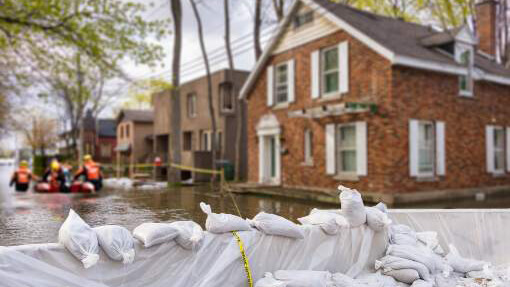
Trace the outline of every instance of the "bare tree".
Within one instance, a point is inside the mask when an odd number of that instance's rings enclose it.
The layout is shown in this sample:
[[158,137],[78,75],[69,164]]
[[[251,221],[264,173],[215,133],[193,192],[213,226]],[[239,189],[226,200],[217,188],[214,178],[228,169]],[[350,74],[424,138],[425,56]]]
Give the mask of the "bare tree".
[[[200,45],[204,63],[206,71],[207,85],[207,90],[209,111],[212,125],[211,153],[212,161],[212,166],[214,170],[216,167],[216,159],[217,129],[215,112],[213,100],[212,95],[212,82],[209,62],[204,40],[203,30],[201,18],[194,0],[190,0],[194,15],[196,19],[197,23],[197,28]],[[215,179],[213,175],[212,181],[214,182]]]
[[273,6],[277,21],[279,22],[283,19],[285,11],[285,0],[272,0]]
[[[180,93],[179,89],[180,83],[180,68],[182,44],[182,5],[181,0],[171,0],[170,4],[173,21],[174,31],[173,55],[172,64],[172,82],[173,88],[171,94],[171,123],[172,135],[171,133],[169,142],[170,146],[169,157],[172,162],[177,163],[181,163],[181,122],[180,99]],[[168,172],[168,182],[176,182],[180,181],[180,170],[173,170],[173,172]]]
[[17,115],[23,115],[25,116],[15,118],[13,124],[19,133],[20,132],[26,145],[30,146],[34,155],[38,152],[44,157],[47,153],[47,149],[54,147],[57,140],[57,123],[56,119],[50,118],[42,114],[35,113],[31,111],[23,109],[17,111]]
[[262,53],[261,43],[260,39],[262,20],[261,12],[262,6],[262,0],[255,0],[255,5],[254,26],[254,44],[255,58],[257,61],[260,57]]

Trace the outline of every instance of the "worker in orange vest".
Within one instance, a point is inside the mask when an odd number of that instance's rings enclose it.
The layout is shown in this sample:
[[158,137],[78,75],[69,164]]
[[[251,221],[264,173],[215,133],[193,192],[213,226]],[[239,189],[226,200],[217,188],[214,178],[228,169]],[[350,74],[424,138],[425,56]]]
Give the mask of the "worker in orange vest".
[[42,182],[45,182],[57,188],[59,192],[65,193],[69,192],[69,185],[66,181],[65,175],[63,170],[58,160],[54,159],[51,163],[49,168],[46,171],[43,176]]
[[99,191],[102,187],[102,183],[103,177],[100,164],[94,162],[90,155],[84,155],[84,163],[82,167],[78,171],[75,175],[74,179],[77,180],[81,176],[85,176],[85,181],[90,183],[94,185],[95,191]]
[[28,162],[26,161],[21,161],[18,170],[16,170],[13,174],[11,178],[10,185],[11,186],[15,185],[15,190],[18,192],[26,192],[28,189],[30,185],[30,181],[36,177],[32,174],[32,173],[28,167]]

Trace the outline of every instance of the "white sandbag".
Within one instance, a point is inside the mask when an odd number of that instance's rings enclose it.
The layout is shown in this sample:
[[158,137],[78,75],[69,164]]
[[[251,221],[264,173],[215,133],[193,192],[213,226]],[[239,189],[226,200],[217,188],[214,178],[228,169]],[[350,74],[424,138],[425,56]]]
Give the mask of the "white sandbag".
[[99,244],[106,254],[113,260],[117,261],[121,261],[125,264],[133,263],[135,255],[134,245],[134,241],[130,231],[123,227],[115,225],[106,225],[93,228],[96,233]]
[[270,272],[266,272],[263,278],[260,279],[256,282],[255,287],[285,287],[287,286],[285,282],[277,280],[276,280]]
[[251,225],[266,234],[271,235],[275,235],[287,237],[291,238],[304,239],[304,233],[302,228],[296,224],[280,216],[274,214],[270,214],[263,212],[259,212],[253,219],[248,221]]
[[377,208],[373,207],[366,207],[366,215],[367,225],[373,230],[377,232],[383,231],[384,230],[390,225],[392,221],[389,219],[388,215]]
[[282,281],[286,283],[285,287],[325,287],[328,281],[330,281],[331,275],[329,272],[325,271],[296,270],[279,270],[274,273],[274,278],[278,280]]
[[238,216],[223,213],[219,214],[212,212],[210,205],[201,202],[200,207],[202,211],[208,215],[206,221],[206,230],[210,232],[219,234],[234,231],[247,231],[251,229],[251,228],[247,221]]
[[341,209],[343,215],[345,216],[351,227],[357,227],[362,225],[366,223],[366,214],[365,209],[361,195],[358,191],[339,185],[337,190],[341,191],[340,195]]
[[390,238],[389,239],[391,244],[402,245],[409,245],[416,246],[417,244],[417,239],[416,232],[409,227],[409,226],[401,224],[394,224],[390,226],[389,230],[389,234]]
[[204,237],[204,231],[200,225],[192,221],[178,221],[170,224],[178,229],[179,234],[175,239],[178,244],[185,249],[191,250],[195,250],[199,247],[201,242]]
[[97,263],[99,259],[99,248],[96,233],[92,230],[88,224],[84,222],[78,214],[76,214],[74,210],[70,209],[68,216],[60,228],[59,233],[59,242],[75,257],[82,262],[85,268],[89,268]]
[[315,209],[312,209],[309,215],[304,217],[298,218],[298,220],[301,224],[318,225],[326,234],[331,235],[335,235],[343,228],[348,228],[349,225],[346,219],[343,215],[333,212]]
[[489,265],[485,262],[461,257],[457,249],[453,245],[449,245],[450,252],[445,257],[447,263],[456,271],[462,273],[467,273],[473,271],[482,271],[485,265]]
[[435,273],[437,271],[443,271],[444,265],[441,258],[436,254],[429,250],[424,250],[416,246],[406,245],[390,245],[387,249],[386,254],[402,258],[407,259],[421,263],[426,266],[431,273]]
[[394,270],[388,269],[390,270],[383,270],[382,274],[389,276],[393,278],[397,281],[402,282],[407,284],[411,284],[417,280],[420,279],[420,276],[416,270],[412,269],[400,269]]
[[385,203],[381,202],[378,203],[378,204],[373,207],[376,208],[385,213],[387,213],[388,209],[387,211],[387,207]]
[[333,273],[331,277],[331,285],[337,287],[351,287],[356,286],[358,285],[354,279],[342,273]]
[[[378,260],[375,261],[375,270],[382,269],[384,273],[384,271],[398,270],[405,269],[410,269],[414,270],[418,273],[419,277],[427,281],[431,279],[430,274],[430,270],[423,264],[419,262],[403,258],[388,255]],[[396,278],[399,281],[404,282]]]
[[417,232],[416,235],[419,244],[421,244],[425,246],[439,255],[444,255],[444,251],[443,249],[439,243],[438,236],[437,232],[431,231],[428,231],[424,232]]
[[423,280],[417,280],[410,286],[413,287],[433,287],[433,284]]
[[171,241],[179,235],[179,229],[176,227],[168,223],[142,223],[133,230],[133,236],[140,241],[141,241],[144,247],[148,248],[152,246],[160,244]]

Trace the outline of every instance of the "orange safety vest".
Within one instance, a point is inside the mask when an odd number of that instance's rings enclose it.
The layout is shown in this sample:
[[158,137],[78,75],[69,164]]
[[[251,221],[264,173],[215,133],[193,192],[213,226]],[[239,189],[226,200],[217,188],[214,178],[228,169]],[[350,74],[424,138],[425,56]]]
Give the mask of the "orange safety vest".
[[25,168],[21,168],[17,170],[17,183],[24,184],[29,183],[30,179],[31,173],[28,169]]
[[90,180],[98,180],[100,177],[100,166],[94,162],[90,162],[92,163],[85,164],[87,174],[86,175],[87,179]]

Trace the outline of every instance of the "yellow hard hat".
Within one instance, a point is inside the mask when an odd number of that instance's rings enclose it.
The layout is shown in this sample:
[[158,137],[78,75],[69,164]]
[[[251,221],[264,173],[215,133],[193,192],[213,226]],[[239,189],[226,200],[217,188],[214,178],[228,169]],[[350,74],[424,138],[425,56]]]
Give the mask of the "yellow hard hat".
[[52,161],[51,165],[51,169],[54,170],[58,170],[60,167],[60,163],[59,165],[58,161],[54,160],[55,161]]
[[24,160],[22,161],[21,161],[19,165],[22,167],[28,167],[28,162]]
[[88,154],[84,156],[84,160],[87,161],[92,160],[92,156]]

